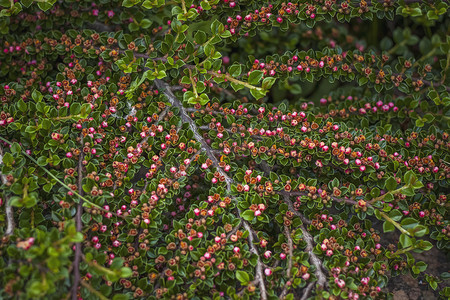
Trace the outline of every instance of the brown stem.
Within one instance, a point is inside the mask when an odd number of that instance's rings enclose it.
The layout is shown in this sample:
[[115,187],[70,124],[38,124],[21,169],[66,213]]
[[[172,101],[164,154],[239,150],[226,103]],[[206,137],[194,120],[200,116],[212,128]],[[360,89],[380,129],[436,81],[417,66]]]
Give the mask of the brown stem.
[[247,222],[244,222],[244,226],[245,228],[249,233],[248,240],[249,238],[250,251],[256,255],[258,259],[256,268],[256,272],[255,281],[257,281],[260,289],[260,294],[261,292],[260,298],[264,300],[267,300],[267,296],[264,281],[264,275],[262,270],[263,266],[262,261],[261,263],[260,258],[257,250],[253,242],[253,231],[250,226]]
[[[322,288],[326,285],[326,275],[322,272],[322,268],[323,266],[322,262],[316,255],[313,251],[314,247],[314,240],[309,231],[305,228],[303,224],[299,226],[303,233],[304,239],[307,244],[305,251],[308,252],[310,259],[311,262],[316,268],[315,274],[317,278],[317,283],[321,289]],[[286,194],[284,195],[285,201],[289,200],[289,196],[290,195]]]
[[[176,97],[168,84],[161,80],[155,80],[156,85],[167,97],[172,106],[179,108],[181,118],[183,122],[189,124],[189,126],[194,135],[194,137],[201,145],[201,150],[205,152],[208,157],[212,161],[215,168],[225,179],[228,194],[232,194],[231,188],[232,184],[235,184],[233,179],[220,167],[219,162],[215,155],[213,150],[199,132],[200,130],[181,103]],[[249,239],[248,237],[251,252],[257,255],[256,277],[254,281],[258,281],[261,295],[260,296],[261,299],[266,300],[267,296],[264,280],[264,275],[262,269],[262,262],[255,246],[253,243],[253,231],[247,221],[243,220],[240,216],[242,211],[237,207],[238,214],[244,227],[249,233]],[[236,198],[232,197],[233,201],[237,203]]]
[[310,282],[304,291],[302,296],[301,300],[306,300],[309,296],[314,285],[314,283],[312,282]]
[[308,219],[304,216],[299,211],[295,209],[292,202],[289,197],[290,195],[291,197],[291,193],[285,192],[277,192],[280,194],[285,196],[284,199],[285,202],[288,206],[290,211],[292,211],[295,215],[299,217],[304,224],[311,224],[311,220]]
[[[293,257],[293,243],[290,231],[288,226],[285,225],[284,228],[285,233],[287,240],[288,238],[289,255],[288,266],[286,272],[286,277],[289,282],[291,279],[291,273]],[[285,295],[286,296],[288,288],[288,286],[286,283],[285,285],[282,292],[280,296],[280,299],[284,299]]]

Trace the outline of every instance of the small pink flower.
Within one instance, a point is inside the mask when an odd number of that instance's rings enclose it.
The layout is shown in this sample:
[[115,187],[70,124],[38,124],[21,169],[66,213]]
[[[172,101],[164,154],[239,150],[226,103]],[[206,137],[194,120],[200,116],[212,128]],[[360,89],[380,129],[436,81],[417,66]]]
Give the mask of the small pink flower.
[[265,275],[268,276],[272,275],[272,270],[270,268],[266,268],[264,271]]
[[369,277],[365,277],[361,279],[361,283],[364,285],[368,285],[368,284],[370,280],[370,278]]

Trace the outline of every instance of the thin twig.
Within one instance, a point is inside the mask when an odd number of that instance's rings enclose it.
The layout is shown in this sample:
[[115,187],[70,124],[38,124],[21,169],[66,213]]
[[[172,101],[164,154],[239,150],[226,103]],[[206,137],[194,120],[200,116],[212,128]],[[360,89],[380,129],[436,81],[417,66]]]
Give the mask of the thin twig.
[[[313,251],[314,247],[314,243],[313,245],[314,240],[309,231],[305,228],[303,224],[299,226],[303,233],[304,239],[307,244],[305,251],[308,252],[310,259],[311,262],[316,268],[315,274],[317,278],[317,283],[321,289],[322,288],[326,285],[326,276],[322,271],[322,266],[323,266],[322,262],[316,255]],[[284,193],[285,201],[289,200],[289,195]],[[305,294],[302,296],[305,297]],[[305,299],[308,297],[307,295]]]
[[301,300],[306,300],[309,296],[314,285],[313,281],[312,283],[311,281],[303,292],[303,294]]
[[295,209],[292,202],[289,197],[291,195],[287,193],[289,192],[279,192],[279,194],[281,194],[285,196],[284,199],[285,202],[288,206],[289,210],[293,212],[295,215],[299,217],[304,224],[311,224],[311,220],[308,219],[304,216],[299,211]]
[[256,269],[256,273],[255,280],[259,283],[258,285],[260,289],[261,294],[260,297],[261,299],[266,300],[267,296],[264,281],[264,277],[262,269],[262,262],[260,261],[258,252],[253,242],[253,231],[250,226],[247,222],[244,222],[244,225],[245,229],[249,232],[248,239],[249,237],[250,252],[254,253],[258,258]]
[[[190,128],[194,135],[194,137],[201,145],[201,150],[205,152],[208,157],[212,161],[215,168],[225,179],[227,187],[227,193],[231,195],[231,187],[234,183],[233,179],[229,177],[227,173],[221,168],[212,148],[208,144],[204,138],[200,135],[198,126],[197,126],[181,103],[176,97],[168,84],[161,80],[155,80],[156,85],[167,97],[172,106],[179,108],[181,118],[182,122],[188,123]],[[253,231],[248,223],[240,217],[241,213],[240,209],[236,206],[241,223],[243,224],[245,229],[249,232],[249,243],[251,252],[257,255],[256,277],[254,281],[258,280],[260,292],[261,293],[260,298],[266,300],[267,296],[264,280],[264,275],[262,269],[262,263],[257,250],[253,242]],[[237,203],[236,197],[232,197],[233,201]]]
[[[290,231],[288,226],[285,225],[284,227],[285,235],[288,240],[289,254],[288,266],[286,272],[286,277],[289,282],[291,279],[291,273],[293,257],[293,243]],[[280,299],[284,299],[285,295],[286,296],[288,289],[288,284],[286,283],[280,296]]]
[[[14,232],[15,225],[14,216],[14,211],[12,206],[10,205],[9,200],[6,194],[6,193],[3,194],[5,205],[5,209],[7,226],[6,229],[4,236],[9,236],[13,234]],[[1,184],[5,185],[7,184],[7,180],[6,175],[2,174],[0,169]],[[0,146],[0,162],[4,161],[3,160],[3,149],[1,145]]]

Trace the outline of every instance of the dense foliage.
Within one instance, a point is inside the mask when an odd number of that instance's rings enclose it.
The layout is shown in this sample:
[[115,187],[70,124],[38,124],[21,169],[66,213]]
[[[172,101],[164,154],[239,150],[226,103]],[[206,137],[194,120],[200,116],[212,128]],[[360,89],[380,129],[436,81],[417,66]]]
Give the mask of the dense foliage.
[[435,247],[448,255],[450,233],[448,196],[450,172],[449,107],[450,21],[448,17],[448,1],[338,0],[273,1],[233,0],[64,0],[0,0],[0,236],[0,299],[237,299],[378,299],[386,297],[388,278],[407,273],[425,280],[443,299],[450,296],[444,281],[448,274],[428,274],[427,265],[413,255]]

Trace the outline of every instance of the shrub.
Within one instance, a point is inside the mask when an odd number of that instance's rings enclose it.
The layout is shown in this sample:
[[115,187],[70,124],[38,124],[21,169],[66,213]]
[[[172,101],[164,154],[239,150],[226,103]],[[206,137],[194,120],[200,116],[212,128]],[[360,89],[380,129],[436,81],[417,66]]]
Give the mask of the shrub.
[[446,299],[450,294],[438,274],[426,273],[427,265],[412,254],[436,247],[446,254],[449,249],[448,197],[450,170],[448,121],[450,44],[447,1],[356,1],[318,0],[283,2],[216,0],[138,0],[108,1],[2,0],[0,16],[0,132],[1,190],[0,297],[19,299],[157,299],[238,299],[377,299],[385,297],[389,277],[408,273],[425,280]]

